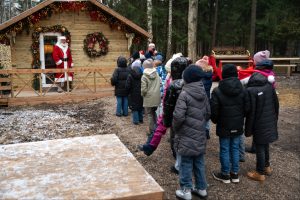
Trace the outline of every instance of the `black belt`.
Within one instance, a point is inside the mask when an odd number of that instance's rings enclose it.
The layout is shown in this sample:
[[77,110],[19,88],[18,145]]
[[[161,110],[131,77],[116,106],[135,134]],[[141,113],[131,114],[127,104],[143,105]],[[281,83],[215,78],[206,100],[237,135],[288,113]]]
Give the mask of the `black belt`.
[[68,61],[68,58],[61,58],[61,60],[65,62],[66,61]]

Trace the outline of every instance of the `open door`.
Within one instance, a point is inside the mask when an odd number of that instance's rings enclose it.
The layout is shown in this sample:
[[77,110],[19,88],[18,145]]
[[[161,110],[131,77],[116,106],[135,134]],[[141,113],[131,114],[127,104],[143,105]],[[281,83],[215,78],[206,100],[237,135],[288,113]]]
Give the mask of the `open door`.
[[[41,69],[51,69],[56,68],[56,65],[52,57],[53,48],[56,43],[59,36],[61,36],[61,34],[59,33],[49,32],[47,33],[41,33],[40,36],[40,53]],[[42,87],[44,88],[51,87],[49,86],[56,87],[56,85],[52,86],[53,85],[53,82],[55,78],[55,73],[51,73],[43,74],[42,72]]]

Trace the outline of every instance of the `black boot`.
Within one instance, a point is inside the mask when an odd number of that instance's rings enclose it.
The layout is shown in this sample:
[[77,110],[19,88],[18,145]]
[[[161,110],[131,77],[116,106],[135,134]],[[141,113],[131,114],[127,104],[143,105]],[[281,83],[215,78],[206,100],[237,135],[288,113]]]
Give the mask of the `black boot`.
[[73,84],[71,80],[69,83],[69,91],[70,93],[73,89]]

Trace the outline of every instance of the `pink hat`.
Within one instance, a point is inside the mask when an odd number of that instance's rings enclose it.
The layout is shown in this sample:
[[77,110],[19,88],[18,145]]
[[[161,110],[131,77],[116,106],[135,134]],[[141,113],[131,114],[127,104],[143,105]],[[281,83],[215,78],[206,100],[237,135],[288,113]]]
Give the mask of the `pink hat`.
[[209,62],[209,57],[207,56],[203,56],[203,58],[195,62],[197,63],[194,63],[198,66],[206,68],[208,66]]
[[253,58],[255,64],[259,63],[265,60],[269,60],[270,55],[270,51],[266,50],[264,51],[260,51],[255,54]]

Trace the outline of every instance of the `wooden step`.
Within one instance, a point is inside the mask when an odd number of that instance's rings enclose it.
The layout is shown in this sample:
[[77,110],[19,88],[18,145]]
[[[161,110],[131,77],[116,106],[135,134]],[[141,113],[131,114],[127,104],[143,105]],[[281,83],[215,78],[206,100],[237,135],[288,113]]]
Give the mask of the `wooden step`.
[[0,97],[1,97],[0,100],[0,106],[8,106],[8,98],[6,97],[2,97],[2,94]]

